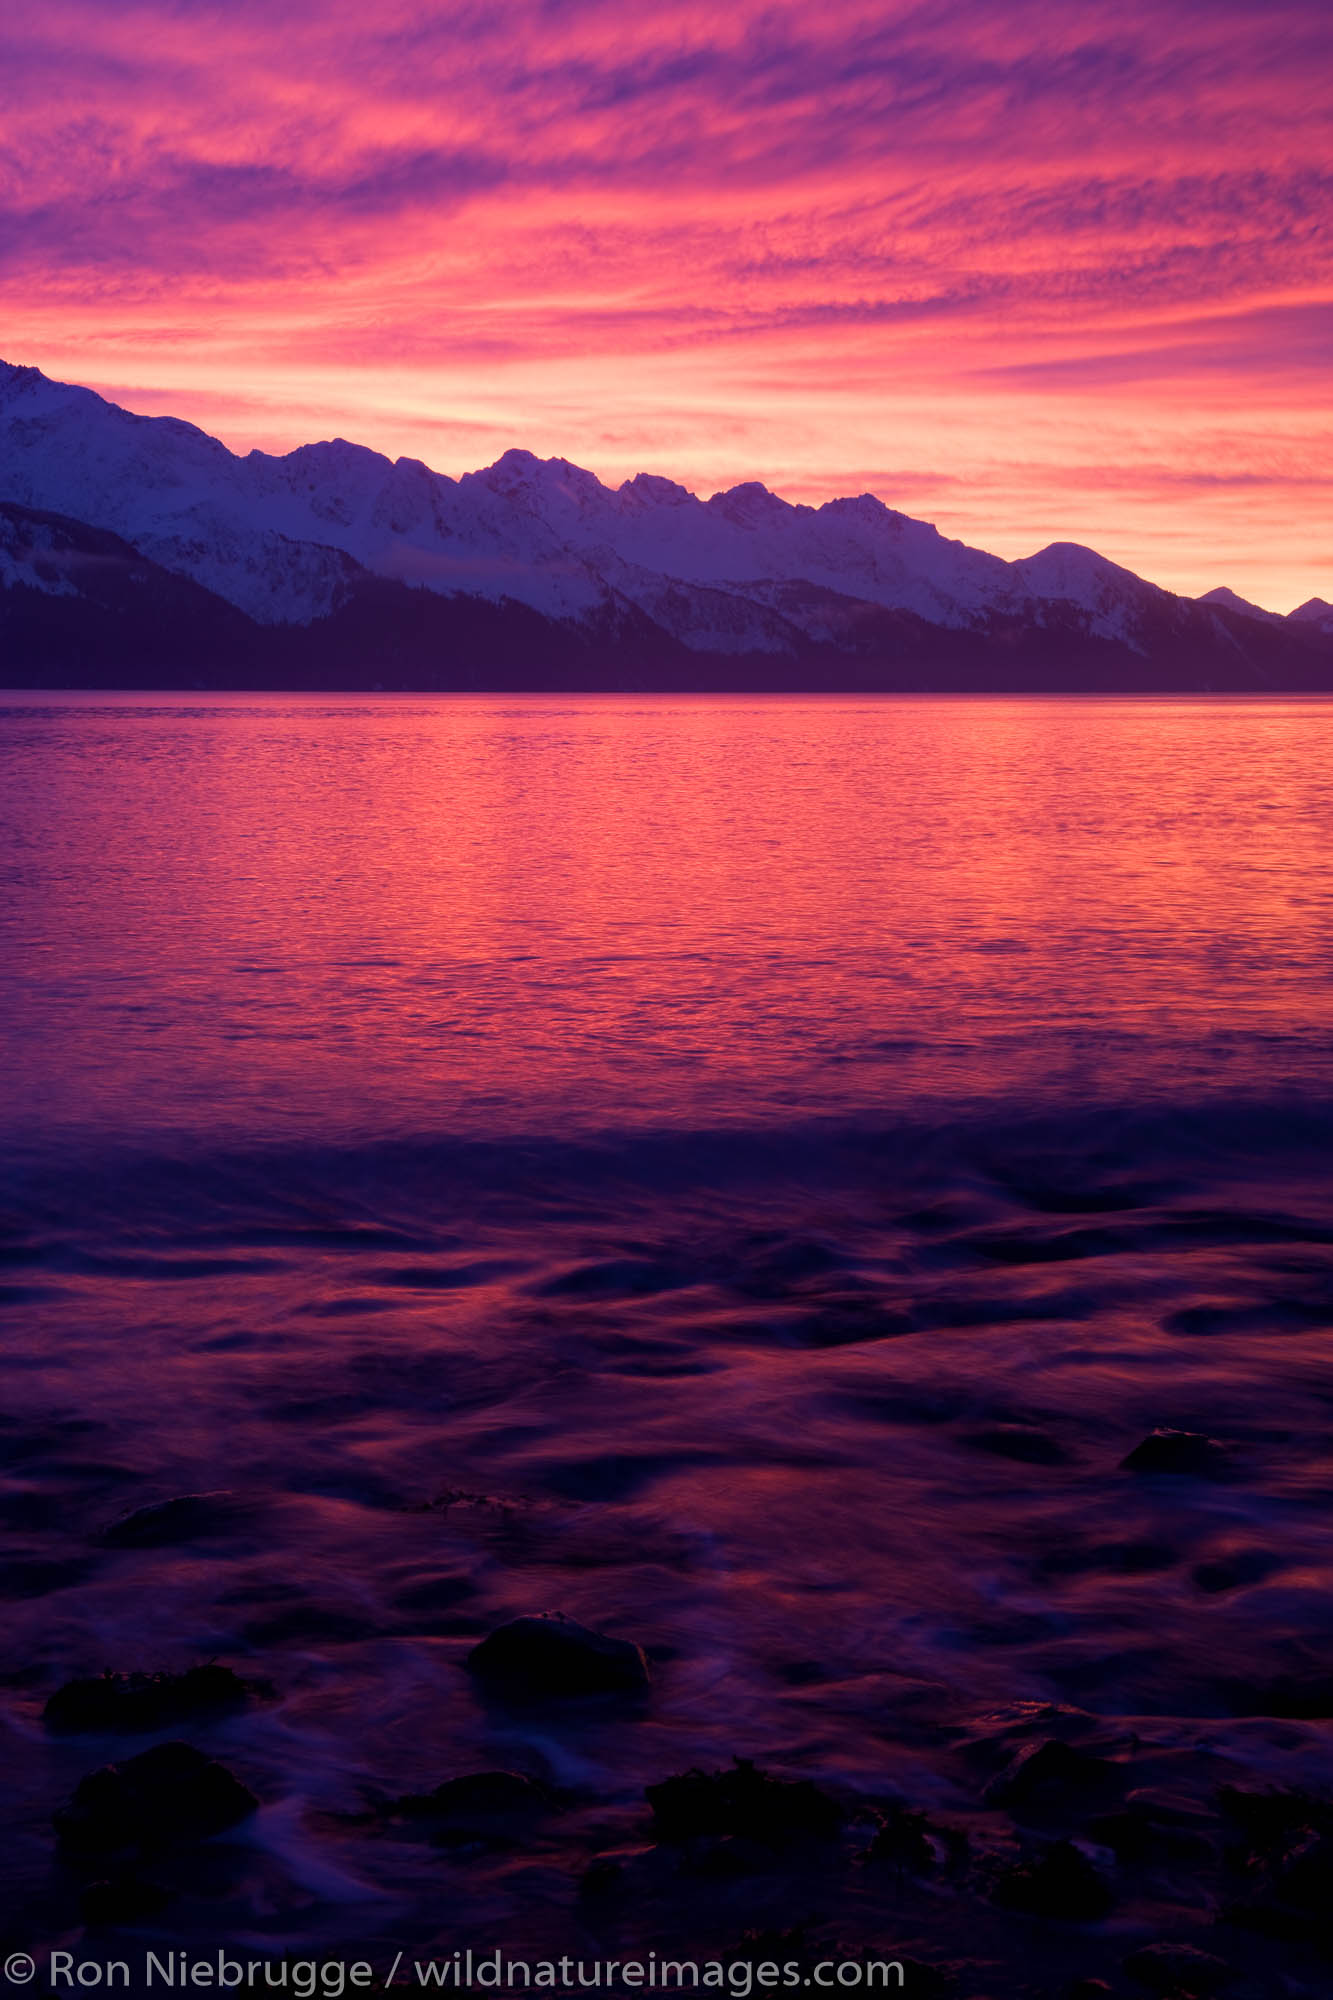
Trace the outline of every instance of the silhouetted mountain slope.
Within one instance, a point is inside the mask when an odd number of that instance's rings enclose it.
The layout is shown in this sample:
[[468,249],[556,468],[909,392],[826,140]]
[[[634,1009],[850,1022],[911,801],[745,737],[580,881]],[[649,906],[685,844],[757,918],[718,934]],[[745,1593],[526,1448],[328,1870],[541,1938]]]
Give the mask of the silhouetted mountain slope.
[[212,684],[254,684],[248,677],[271,666],[268,635],[229,603],[192,581],[154,564],[113,533],[51,513],[0,501],[0,667],[6,685],[187,687],[202,677]]
[[240,458],[190,424],[130,414],[88,392],[0,362],[0,678],[9,685],[521,688],[1151,690],[1333,687],[1333,634],[1319,599],[1283,620],[1218,589],[1199,601],[1175,597],[1079,545],[1056,544],[1016,564],[967,547],[865,495],[817,507],[788,504],[753,482],[703,501],[671,481],[643,474],[613,491],[578,466],[517,451],[458,481],[341,441]]

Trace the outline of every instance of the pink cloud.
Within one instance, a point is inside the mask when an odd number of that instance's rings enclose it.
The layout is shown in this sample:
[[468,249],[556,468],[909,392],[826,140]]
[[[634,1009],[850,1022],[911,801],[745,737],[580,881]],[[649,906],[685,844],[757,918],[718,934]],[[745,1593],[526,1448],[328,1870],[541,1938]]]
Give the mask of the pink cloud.
[[[460,469],[512,441],[582,459],[611,475],[646,466],[705,484],[755,476],[805,493],[858,484],[854,465],[879,466],[889,501],[932,497],[941,526],[1016,553],[1050,524],[1188,588],[1227,578],[1250,596],[1333,594],[1310,486],[1283,469],[1289,444],[1327,439],[1333,293],[1333,46],[1322,5],[1071,0],[1071,4],[793,5],[527,0],[428,11],[410,1],[196,4],[191,0],[24,0],[0,34],[0,286],[8,356],[95,383],[125,382],[240,444],[280,445],[332,430]],[[1267,496],[1242,523],[1235,495]],[[1111,441],[1126,482],[1105,478]]]

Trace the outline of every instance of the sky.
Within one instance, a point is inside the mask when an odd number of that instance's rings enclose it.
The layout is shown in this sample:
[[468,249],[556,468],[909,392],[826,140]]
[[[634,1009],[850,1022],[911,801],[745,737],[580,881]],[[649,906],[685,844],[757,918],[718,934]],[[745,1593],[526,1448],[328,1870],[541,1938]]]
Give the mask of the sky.
[[185,416],[241,450],[340,435],[457,475],[517,446],[574,460],[613,482],[645,469],[709,492],[750,478],[808,502],[863,491],[1010,559],[1070,539],[1191,595],[1222,582],[1276,611],[1333,591],[1333,25],[1326,0],[934,0],[934,4],[736,0],[493,0],[439,7],[399,0],[9,0],[0,35],[0,356],[93,387],[136,410]]

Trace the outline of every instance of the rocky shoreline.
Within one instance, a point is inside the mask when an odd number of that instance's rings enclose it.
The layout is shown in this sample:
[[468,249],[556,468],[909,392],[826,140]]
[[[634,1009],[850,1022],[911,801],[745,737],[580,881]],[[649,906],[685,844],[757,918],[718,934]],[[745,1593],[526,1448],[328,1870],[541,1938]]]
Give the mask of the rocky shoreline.
[[[729,1767],[667,1772],[634,1802],[559,1781],[550,1768],[430,1771],[431,1783],[309,1816],[313,1837],[391,1877],[395,1850],[424,1858],[450,1911],[443,1927],[423,1896],[399,1921],[412,1964],[466,1949],[479,1965],[496,1944],[485,1893],[469,1911],[469,1885],[503,1880],[514,1908],[501,1943],[507,1960],[569,1956],[580,1966],[719,1961],[730,1987],[810,1984],[815,1967],[901,1966],[901,1990],[929,2000],[1091,2000],[1140,1994],[1171,2000],[1319,1996],[1333,1973],[1333,1798],[1246,1774],[1246,1729],[1295,1752],[1314,1721],[1272,1717],[1255,1722],[1099,1716],[1069,1705],[1024,1702],[979,1715],[925,1702],[887,1726],[855,1788],[736,1758]],[[211,1925],[225,1946],[254,1945],[256,1885],[246,1866],[247,1840],[265,1805],[246,1772],[245,1717],[282,1697],[214,1661],[177,1672],[105,1674],[64,1684],[45,1700],[43,1728],[70,1744],[109,1752],[54,1808],[49,1917],[76,1962],[125,1957],[127,1940],[169,1952]],[[494,1629],[459,1663],[491,1701],[516,1707],[535,1742],[576,1742],[592,1721],[650,1730],[655,1669],[639,1645],[556,1614],[534,1614]],[[1159,1432],[1136,1453],[1159,1471],[1164,1453],[1198,1466],[1201,1441]],[[350,1955],[325,1940],[313,1957],[332,1966]],[[222,1730],[231,1735],[225,1763],[211,1749]],[[274,1980],[291,1951],[267,1959]]]

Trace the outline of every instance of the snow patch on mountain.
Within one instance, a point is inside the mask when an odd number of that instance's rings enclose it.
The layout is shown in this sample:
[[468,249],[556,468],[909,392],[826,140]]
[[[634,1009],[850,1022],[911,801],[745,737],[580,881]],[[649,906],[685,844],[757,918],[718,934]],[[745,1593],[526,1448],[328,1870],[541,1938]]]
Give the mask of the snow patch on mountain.
[[46,523],[16,520],[0,508],[0,588],[23,587],[50,596],[78,597],[79,586],[69,573],[69,557],[63,554],[62,539],[54,527]]

